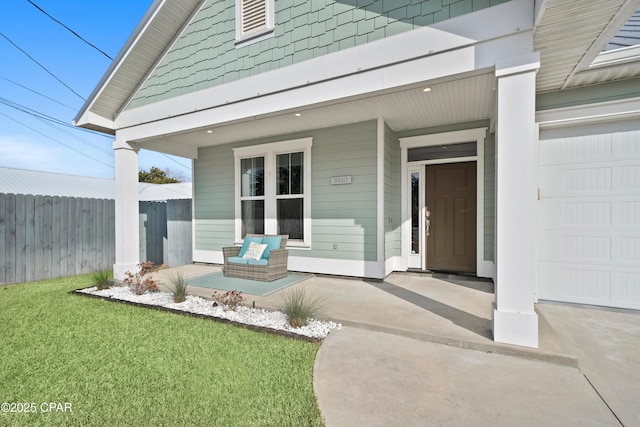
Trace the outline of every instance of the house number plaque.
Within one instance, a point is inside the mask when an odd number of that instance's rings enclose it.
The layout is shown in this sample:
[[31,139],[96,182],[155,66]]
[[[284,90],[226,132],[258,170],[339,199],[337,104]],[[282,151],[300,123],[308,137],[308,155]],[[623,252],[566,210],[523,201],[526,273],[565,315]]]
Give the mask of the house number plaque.
[[350,184],[352,181],[352,176],[337,176],[335,177],[331,177],[331,185],[335,185]]

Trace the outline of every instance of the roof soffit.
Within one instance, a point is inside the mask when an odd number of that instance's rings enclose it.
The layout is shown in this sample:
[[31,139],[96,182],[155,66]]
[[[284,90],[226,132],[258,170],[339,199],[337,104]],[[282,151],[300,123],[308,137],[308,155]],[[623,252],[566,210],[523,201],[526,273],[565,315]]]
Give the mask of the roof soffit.
[[550,92],[570,88],[596,84],[640,76],[640,62],[630,62],[604,67],[590,67],[593,61],[600,53],[604,47],[640,5],[640,0],[549,0],[542,3],[534,32],[534,48],[541,53],[541,68],[537,76],[537,92]]
[[194,15],[198,11],[205,0],[156,0],[149,9],[96,87],[74,120],[78,125],[91,127],[88,117],[89,113],[102,117],[111,122],[142,84]]

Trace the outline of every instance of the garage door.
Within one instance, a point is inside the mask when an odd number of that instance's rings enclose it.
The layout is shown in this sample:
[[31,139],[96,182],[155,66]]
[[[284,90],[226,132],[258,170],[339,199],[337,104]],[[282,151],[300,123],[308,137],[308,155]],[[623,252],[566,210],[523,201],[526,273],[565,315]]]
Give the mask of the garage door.
[[640,120],[613,123],[584,125],[570,128],[542,129],[540,133],[539,170],[539,183],[540,193],[538,227],[538,297],[542,299],[626,308],[640,309]]

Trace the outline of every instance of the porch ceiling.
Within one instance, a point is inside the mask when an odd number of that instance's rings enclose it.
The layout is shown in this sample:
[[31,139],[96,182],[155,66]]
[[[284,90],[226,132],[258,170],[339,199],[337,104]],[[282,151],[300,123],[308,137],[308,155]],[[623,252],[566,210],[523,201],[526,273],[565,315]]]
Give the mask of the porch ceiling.
[[[493,116],[495,101],[495,77],[493,71],[449,81],[428,82],[394,91],[378,93],[319,105],[309,105],[300,109],[279,112],[272,115],[250,118],[240,121],[203,128],[138,143],[141,147],[151,149],[162,149],[175,144],[196,147],[203,147],[293,133],[340,125],[384,118],[386,124],[395,131],[400,131],[458,123],[489,119]],[[424,91],[425,86],[432,89],[428,92]]]

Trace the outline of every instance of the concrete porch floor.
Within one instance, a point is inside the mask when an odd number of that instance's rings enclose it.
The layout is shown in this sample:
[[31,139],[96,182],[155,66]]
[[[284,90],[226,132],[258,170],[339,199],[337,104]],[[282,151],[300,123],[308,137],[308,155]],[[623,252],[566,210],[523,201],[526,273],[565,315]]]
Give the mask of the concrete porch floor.
[[[491,328],[491,312],[494,299],[493,283],[485,280],[456,276],[419,273],[394,273],[382,281],[319,275],[315,275],[290,287],[302,287],[323,302],[323,312],[319,318],[338,322],[346,326],[353,326],[381,332],[386,332],[426,341],[483,351],[543,360],[570,366],[577,366],[577,358],[563,348],[562,342],[543,316],[539,316],[539,348],[535,349],[493,342]],[[221,266],[214,265],[192,264],[158,271],[154,276],[165,290],[172,275],[180,274],[186,279],[197,277],[221,271]],[[264,297],[245,294],[245,304],[268,310],[277,310],[285,289]],[[191,286],[188,293],[210,299],[214,290]]]
[[[314,368],[314,390],[326,426],[440,426],[483,425],[506,426],[573,425],[640,426],[640,332],[640,312],[567,304],[543,303],[535,305],[539,320],[539,348],[534,349],[493,342],[491,335],[491,312],[494,296],[492,282],[456,277],[394,272],[382,282],[336,277],[314,276],[297,284],[324,301],[325,309],[322,317],[342,323],[344,327],[331,333],[319,348]],[[159,271],[154,277],[165,287],[173,273],[189,278],[221,271],[220,266],[194,264]],[[266,309],[277,309],[283,290],[264,297],[245,295],[247,304]],[[189,292],[204,297],[211,297],[212,289],[190,287]]]

